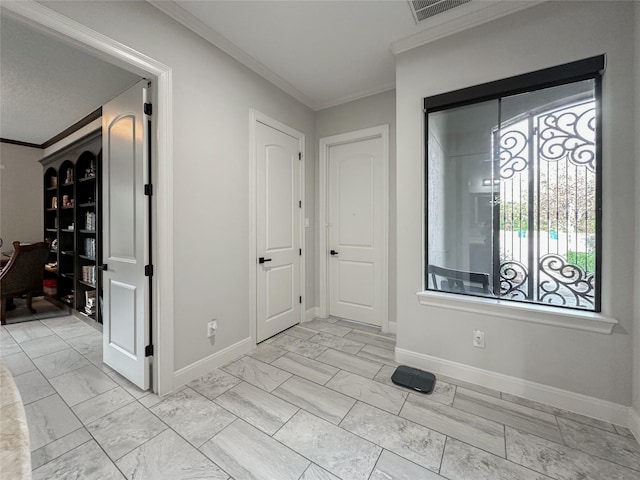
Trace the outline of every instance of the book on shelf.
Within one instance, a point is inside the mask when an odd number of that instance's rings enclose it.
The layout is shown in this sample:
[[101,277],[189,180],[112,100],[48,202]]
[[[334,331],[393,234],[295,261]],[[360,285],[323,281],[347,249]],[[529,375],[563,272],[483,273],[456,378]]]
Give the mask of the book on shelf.
[[90,265],[88,266],[82,266],[82,279],[83,281],[92,285],[95,285],[96,281],[96,266],[94,265]]

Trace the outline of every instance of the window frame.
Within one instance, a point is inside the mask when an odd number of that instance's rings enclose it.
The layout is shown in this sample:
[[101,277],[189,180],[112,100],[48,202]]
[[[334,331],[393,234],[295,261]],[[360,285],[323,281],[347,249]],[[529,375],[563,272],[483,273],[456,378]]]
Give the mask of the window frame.
[[[602,271],[602,112],[602,76],[606,68],[606,54],[596,56],[557,66],[432,96],[423,98],[424,132],[424,158],[423,239],[424,258],[423,269],[423,287],[424,293],[458,297],[463,296],[470,300],[487,299],[508,305],[538,306],[596,314],[601,313]],[[429,114],[534,91],[579,82],[586,80],[594,80],[594,91],[596,106],[596,130],[595,134],[596,172],[596,242],[594,309],[589,309],[563,305],[552,305],[530,301],[519,301],[498,297],[493,298],[471,293],[448,292],[444,293],[429,288],[429,275],[427,267],[429,263],[429,214],[428,210],[429,188],[428,162],[429,154]]]

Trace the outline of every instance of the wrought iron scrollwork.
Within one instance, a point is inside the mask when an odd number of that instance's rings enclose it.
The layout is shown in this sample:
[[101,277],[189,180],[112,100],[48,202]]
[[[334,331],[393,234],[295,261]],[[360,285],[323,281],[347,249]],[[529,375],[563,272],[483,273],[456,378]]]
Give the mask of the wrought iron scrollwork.
[[529,140],[526,134],[516,129],[511,130],[500,131],[500,179],[507,179],[512,178],[515,174],[526,170],[528,166],[528,160],[526,155],[527,147]]
[[567,262],[563,257],[556,254],[547,254],[539,260],[539,270],[540,278],[538,284],[540,302],[544,303],[582,308],[593,308],[595,296],[595,274],[585,272],[581,267]]
[[519,299],[526,300],[528,295],[527,292],[528,271],[525,265],[516,261],[510,260],[501,262],[500,267],[500,296],[512,299]]
[[595,171],[596,154],[595,149],[596,113],[595,107],[584,110],[576,109],[575,104],[570,107],[561,109],[542,115],[538,118],[539,148],[542,159],[552,162],[566,158],[575,165],[588,167],[591,171]]

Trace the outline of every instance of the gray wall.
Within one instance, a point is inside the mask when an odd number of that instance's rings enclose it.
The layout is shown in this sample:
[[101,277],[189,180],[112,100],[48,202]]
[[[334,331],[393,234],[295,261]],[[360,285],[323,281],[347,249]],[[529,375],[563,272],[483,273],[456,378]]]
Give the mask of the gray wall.
[[0,163],[2,167],[0,171],[0,236],[4,240],[3,251],[13,250],[10,244],[14,241],[29,242],[43,241],[43,172],[42,165],[38,162],[42,157],[42,149],[32,148],[4,143],[0,143]]
[[[396,302],[395,288],[396,276],[395,266],[396,262],[395,254],[396,250],[395,195],[396,142],[395,95],[395,89],[382,93],[370,96],[316,112],[315,123],[315,135],[316,139],[314,147],[317,156],[319,152],[319,140],[324,137],[345,133],[385,124],[389,124],[389,258],[389,322],[395,322]],[[319,179],[319,172],[316,167],[315,176]],[[319,295],[319,285],[316,290],[316,295]],[[319,192],[315,192],[318,199]]]
[[[174,243],[175,318],[174,347],[175,370],[179,370],[250,336],[248,291],[250,262],[255,262],[255,258],[249,258],[249,170],[249,110],[254,108],[306,134],[306,195],[307,215],[314,224],[315,149],[314,144],[314,112],[144,1],[119,2],[45,2],[46,6],[171,67],[173,75]],[[313,281],[315,275],[313,255],[307,255],[307,283],[306,300],[309,307],[315,304]],[[213,344],[206,336],[206,322],[212,318],[218,318],[218,331]],[[306,252],[313,251],[313,237],[309,235]]]
[[[634,158],[633,108],[629,108],[629,99],[633,98],[632,78],[634,74],[632,55],[633,2],[548,2],[543,4],[404,53],[397,57],[397,230],[398,348],[626,405],[631,404],[633,302],[638,290],[634,289],[635,221],[636,216]],[[607,69],[603,82],[603,297],[603,313],[619,320],[619,326],[609,335],[523,322],[475,313],[423,306],[418,303],[415,293],[422,290],[422,229],[423,127],[422,98],[596,55],[607,53]],[[472,348],[472,329],[485,330],[487,347],[483,350]]]
[[[633,328],[634,342],[633,375],[633,407],[635,411],[636,419],[636,435],[640,437],[640,295],[639,291],[640,287],[640,208],[636,209],[636,228],[635,237],[636,241],[635,282],[635,303],[634,316],[635,320]],[[635,150],[636,170],[636,196],[635,205],[640,205],[640,135],[637,134],[640,132],[640,2],[634,2],[635,10],[634,20],[635,28],[634,42],[635,80],[635,90],[634,94],[635,102],[635,134],[636,146]]]

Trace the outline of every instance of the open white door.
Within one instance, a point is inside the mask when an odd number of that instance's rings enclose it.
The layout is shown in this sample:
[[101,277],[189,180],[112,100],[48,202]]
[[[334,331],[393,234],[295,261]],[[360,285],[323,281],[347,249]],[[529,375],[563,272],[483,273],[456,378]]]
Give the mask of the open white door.
[[150,344],[149,309],[149,282],[145,274],[145,267],[148,263],[149,221],[148,203],[143,186],[148,183],[148,122],[144,112],[144,106],[148,93],[148,81],[144,80],[103,106],[102,117],[103,139],[103,215],[102,234],[103,244],[103,362],[144,390],[150,388],[150,361],[145,355],[145,347]]
[[301,321],[301,252],[300,248],[301,204],[301,179],[300,140],[257,121],[256,127],[257,193],[257,254],[256,262],[257,274],[257,317],[256,340],[260,342]]

